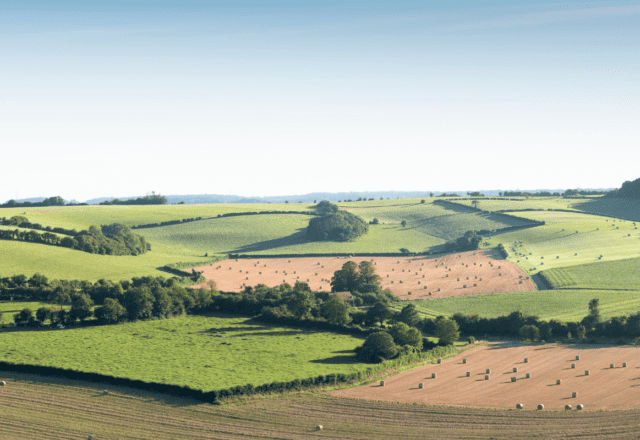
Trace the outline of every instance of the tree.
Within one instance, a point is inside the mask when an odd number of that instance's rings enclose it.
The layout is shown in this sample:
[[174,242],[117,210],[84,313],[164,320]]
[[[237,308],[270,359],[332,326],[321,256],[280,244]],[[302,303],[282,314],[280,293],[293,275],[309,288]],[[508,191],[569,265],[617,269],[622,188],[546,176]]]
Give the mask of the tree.
[[141,286],[139,287],[135,287],[129,290],[125,295],[124,300],[125,304],[124,305],[127,311],[127,316],[130,321],[134,321],[140,319],[149,319],[152,315],[154,299],[148,287],[146,286]]
[[577,334],[578,338],[582,341],[584,341],[586,337],[586,329],[583,325],[579,325],[577,329]]
[[403,308],[398,315],[397,320],[406,324],[409,326],[414,327],[416,326],[420,319],[418,312],[414,304],[409,304]]
[[57,286],[51,293],[48,299],[51,303],[60,305],[60,309],[65,304],[71,303],[71,298],[68,292],[61,286]]
[[341,325],[345,325],[349,323],[351,319],[348,312],[348,306],[337,295],[333,294],[322,304],[321,310],[321,314],[326,320],[332,324]]
[[109,298],[105,298],[103,306],[96,308],[95,312],[95,316],[98,321],[105,324],[117,323],[127,314],[126,309],[119,303],[117,299]]
[[375,269],[371,262],[363,260],[358,266],[359,272],[356,278],[356,286],[355,290],[361,293],[378,293],[381,289],[380,276],[375,273]]
[[19,325],[21,324],[25,324],[29,322],[29,320],[33,318],[33,312],[30,308],[26,308],[24,309],[23,309],[18,313],[14,315],[14,322]]
[[372,362],[379,363],[396,355],[398,351],[392,337],[389,333],[380,331],[370,334],[366,339],[362,346],[356,349],[357,358],[365,362]]
[[533,325],[525,325],[520,328],[519,333],[523,340],[537,341],[540,337],[540,333],[538,327],[537,327]]
[[316,205],[316,209],[319,213],[323,215],[338,212],[339,208],[338,205],[332,203],[326,200],[322,201]]
[[589,314],[582,319],[580,323],[582,325],[588,330],[586,331],[592,330],[595,326],[601,322],[601,319],[598,307],[599,307],[599,299],[594,298],[590,301],[588,306],[589,308]]
[[42,325],[48,319],[50,319],[51,315],[51,311],[50,309],[45,307],[40,307],[36,312],[36,318]]
[[422,204],[426,203],[425,199],[421,199],[421,204]]
[[217,286],[214,280],[211,279],[206,282],[206,285],[209,286],[210,289],[213,294],[214,289],[215,291],[217,287]]
[[401,225],[403,226],[401,227],[406,227],[407,223],[406,220],[402,220]]
[[473,207],[477,209],[478,209],[479,201],[477,200],[473,200],[472,203]]
[[434,198],[432,197],[434,197],[434,193],[432,192],[430,192],[430,197]]
[[365,318],[366,324],[371,325],[377,322],[379,322],[381,326],[383,322],[391,316],[391,312],[385,303],[381,301],[377,301],[373,306],[368,309]]
[[375,225],[379,224],[379,222],[378,218],[374,218],[372,222],[372,224],[377,224]]
[[459,327],[456,321],[449,319],[442,319],[438,325],[438,331],[437,336],[442,344],[451,345],[458,340],[460,336]]
[[352,292],[358,288],[359,282],[356,262],[349,261],[344,263],[341,270],[335,271],[330,283],[332,292],[343,292],[347,291]]
[[308,316],[315,304],[314,298],[312,296],[311,292],[300,288],[296,289],[294,286],[294,290],[289,298],[287,305],[288,308],[296,318],[300,319]]
[[416,347],[417,349],[421,349],[423,344],[422,339],[422,335],[418,329],[410,326],[402,322],[398,322],[392,326],[389,332],[393,339],[396,345],[402,346],[409,345]]
[[172,300],[165,290],[166,289],[160,288],[154,288],[153,295],[154,298],[152,312],[152,316],[159,318],[166,318],[170,314],[172,307]]
[[92,310],[93,302],[89,296],[85,294],[79,294],[74,298],[70,312],[76,318],[80,319],[82,322],[92,315]]

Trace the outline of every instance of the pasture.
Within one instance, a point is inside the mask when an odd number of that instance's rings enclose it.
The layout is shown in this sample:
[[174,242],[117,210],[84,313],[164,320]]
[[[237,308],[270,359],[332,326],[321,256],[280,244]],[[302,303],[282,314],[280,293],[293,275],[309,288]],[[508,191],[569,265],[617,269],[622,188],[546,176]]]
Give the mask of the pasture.
[[279,381],[283,382],[333,373],[350,373],[365,369],[369,365],[357,362],[352,350],[364,342],[360,338],[305,329],[284,328],[251,321],[246,318],[219,315],[214,317],[184,316],[168,319],[104,326],[34,331],[9,331],[3,333],[0,359],[7,362],[58,367],[153,382],[187,386],[205,391],[221,389],[248,384],[258,385]]
[[624,260],[610,261],[603,261],[582,265],[552,269],[541,272],[554,288],[585,288],[602,289],[633,290],[640,291],[640,258],[633,258]]
[[[231,405],[216,406],[168,395],[119,387],[109,387],[109,395],[102,395],[103,384],[16,373],[0,373],[0,379],[7,381],[7,386],[0,389],[4,420],[12,422],[0,424],[0,437],[41,440],[87,439],[90,434],[96,439],[148,440],[201,439],[295,439],[328,436],[335,439],[383,439],[396,438],[421,440],[427,436],[445,439],[484,439],[489,438],[528,439],[532,437],[553,438],[560,432],[566,437],[617,438],[640,435],[639,410],[617,411],[558,411],[504,410],[420,405],[336,397],[325,394],[298,394],[248,400]],[[323,431],[317,432],[316,425],[323,425]]]

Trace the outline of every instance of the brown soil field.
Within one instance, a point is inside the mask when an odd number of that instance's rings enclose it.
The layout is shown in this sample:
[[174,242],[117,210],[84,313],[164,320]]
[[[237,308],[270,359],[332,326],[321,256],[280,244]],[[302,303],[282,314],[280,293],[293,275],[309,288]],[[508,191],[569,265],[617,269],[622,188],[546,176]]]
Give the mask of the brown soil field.
[[[448,297],[519,291],[536,291],[535,283],[515,264],[498,258],[494,251],[470,251],[435,257],[324,257],[248,259],[227,260],[210,265],[194,268],[208,280],[214,280],[219,290],[229,292],[238,292],[243,290],[245,285],[254,287],[258,284],[274,287],[286,282],[293,286],[296,281],[307,282],[313,291],[331,291],[330,281],[335,271],[340,270],[346,261],[353,261],[358,264],[364,260],[372,262],[381,282],[382,288],[388,289],[398,297],[405,300]],[[193,286],[207,288],[206,283]]]
[[[587,410],[640,409],[640,349],[633,347],[608,347],[584,344],[565,345],[545,344],[489,343],[462,355],[443,360],[441,364],[428,365],[396,375],[387,379],[384,387],[377,383],[331,392],[336,396],[433,405],[463,406],[489,408],[515,408],[519,403],[529,410],[536,409],[538,404],[544,404],[544,409],[564,410],[565,405],[572,405],[574,411],[579,403]],[[486,368],[491,370],[489,380],[485,380]],[[419,383],[423,383],[423,389],[419,389]],[[517,377],[513,383],[511,377]]]
[[[341,439],[514,439],[579,437],[617,439],[637,438],[640,433],[640,410],[602,412],[554,411],[528,411],[442,407],[336,397],[325,394],[298,394],[253,399],[243,402],[219,406],[162,394],[94,383],[18,373],[0,372],[0,380],[6,381],[6,386],[0,388],[0,438],[15,440],[48,440],[67,439],[86,440],[90,434],[95,440],[120,439],[124,440],[215,439],[312,439],[320,438]],[[318,424],[323,426],[323,431],[315,431]],[[101,393],[104,388],[108,388],[108,394]]]

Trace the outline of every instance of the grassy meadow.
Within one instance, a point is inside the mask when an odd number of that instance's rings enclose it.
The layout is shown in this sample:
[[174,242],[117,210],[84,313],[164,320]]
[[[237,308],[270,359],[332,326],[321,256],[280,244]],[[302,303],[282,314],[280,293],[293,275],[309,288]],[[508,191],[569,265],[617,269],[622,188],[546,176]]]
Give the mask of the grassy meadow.
[[358,363],[352,350],[363,343],[362,339],[351,336],[308,330],[285,328],[252,322],[245,318],[219,315],[215,317],[185,316],[169,319],[115,325],[59,330],[33,331],[15,331],[4,333],[2,339],[1,359],[8,362],[59,367],[154,382],[182,385],[207,391],[248,384],[259,385],[276,381],[288,381],[332,373],[349,373],[366,369],[368,364]]
[[565,288],[587,288],[602,289],[633,290],[640,291],[640,258],[634,258],[625,260],[611,261],[604,261],[582,265],[552,269],[543,271],[544,276],[547,278],[554,288],[560,289]]

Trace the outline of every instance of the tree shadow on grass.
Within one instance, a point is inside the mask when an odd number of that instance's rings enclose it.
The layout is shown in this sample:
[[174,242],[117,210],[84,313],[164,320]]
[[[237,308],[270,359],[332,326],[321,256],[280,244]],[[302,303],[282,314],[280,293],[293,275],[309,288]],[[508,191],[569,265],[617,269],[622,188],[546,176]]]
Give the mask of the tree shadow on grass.
[[343,355],[335,356],[323,359],[312,360],[308,362],[320,364],[330,364],[332,365],[339,364],[343,365],[348,364],[358,364],[362,362],[353,355]]
[[255,243],[231,250],[224,251],[223,253],[252,253],[269,250],[274,250],[279,248],[305,244],[315,242],[306,238],[306,228],[298,228],[296,232],[288,236],[270,240],[266,240],[261,242]]

